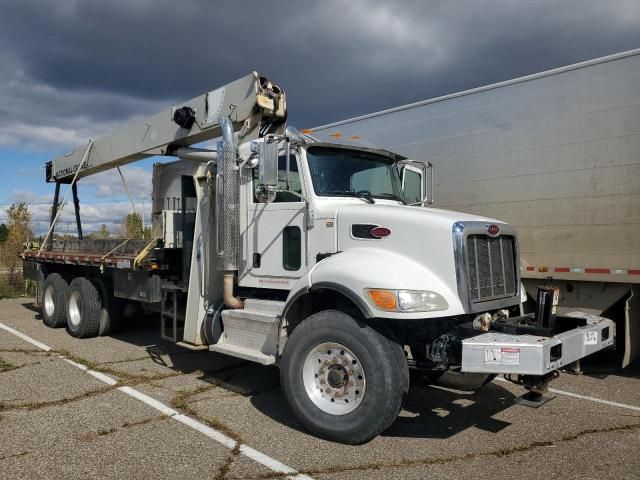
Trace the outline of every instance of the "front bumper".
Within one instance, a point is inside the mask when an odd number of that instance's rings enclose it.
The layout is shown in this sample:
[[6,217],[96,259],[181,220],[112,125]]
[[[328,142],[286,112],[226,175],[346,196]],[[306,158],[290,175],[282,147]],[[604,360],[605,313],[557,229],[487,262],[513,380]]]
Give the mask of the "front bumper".
[[566,316],[575,319],[582,319],[585,324],[550,337],[525,334],[514,334],[489,332],[462,340],[462,372],[477,373],[530,375],[542,376],[612,345],[614,340],[614,322],[608,319],[582,312],[572,312]]

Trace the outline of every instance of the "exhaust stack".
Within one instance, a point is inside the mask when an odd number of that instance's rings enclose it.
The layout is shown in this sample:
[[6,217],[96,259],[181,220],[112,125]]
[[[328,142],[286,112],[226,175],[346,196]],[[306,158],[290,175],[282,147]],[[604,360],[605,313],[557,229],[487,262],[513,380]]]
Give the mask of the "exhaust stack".
[[217,153],[217,166],[218,178],[222,177],[222,182],[217,182],[216,205],[218,264],[218,269],[224,272],[223,298],[226,305],[230,308],[238,309],[244,307],[241,299],[233,295],[234,279],[235,274],[238,269],[239,241],[239,206],[240,194],[239,183],[240,179],[237,161],[237,147],[234,140],[234,132],[231,120],[226,117],[220,117],[219,121],[222,133],[222,141],[218,144]]

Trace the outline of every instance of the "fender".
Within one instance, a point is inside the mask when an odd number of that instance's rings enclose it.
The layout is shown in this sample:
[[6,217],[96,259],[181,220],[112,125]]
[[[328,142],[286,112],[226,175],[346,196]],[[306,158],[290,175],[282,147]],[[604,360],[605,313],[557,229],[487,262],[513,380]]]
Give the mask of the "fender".
[[[463,314],[464,310],[456,292],[451,291],[439,277],[422,265],[405,256],[385,250],[371,247],[350,248],[327,258],[318,263],[294,285],[287,299],[283,315],[285,315],[293,303],[303,295],[315,289],[326,288],[340,292],[355,303],[361,310],[364,316],[368,318],[423,319]],[[447,310],[432,312],[397,313],[380,310],[365,299],[364,288],[380,288],[434,291],[443,296],[449,305]]]

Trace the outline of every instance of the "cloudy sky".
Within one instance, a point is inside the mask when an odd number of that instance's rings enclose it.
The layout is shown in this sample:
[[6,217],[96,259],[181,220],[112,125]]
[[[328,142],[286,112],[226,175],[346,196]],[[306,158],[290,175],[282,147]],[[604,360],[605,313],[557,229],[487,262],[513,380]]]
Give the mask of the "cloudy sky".
[[[0,223],[7,204],[18,200],[31,203],[37,230],[45,230],[53,186],[44,183],[44,162],[133,118],[151,114],[255,70],[271,78],[288,92],[289,123],[305,128],[640,47],[640,2],[636,0],[435,0],[395,1],[361,0],[293,1],[127,0],[0,0]],[[84,219],[90,231],[101,223],[117,224],[130,209],[117,175],[102,174],[79,182]],[[150,194],[150,160],[123,169],[136,198]],[[61,230],[74,231],[69,216]]]

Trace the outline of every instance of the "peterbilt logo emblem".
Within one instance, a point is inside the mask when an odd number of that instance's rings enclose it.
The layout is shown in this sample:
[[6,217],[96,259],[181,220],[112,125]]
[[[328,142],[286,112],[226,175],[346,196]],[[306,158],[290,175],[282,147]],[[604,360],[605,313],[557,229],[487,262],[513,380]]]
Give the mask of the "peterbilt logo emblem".
[[500,229],[498,225],[494,224],[489,224],[484,226],[487,232],[490,236],[496,236],[500,233]]

